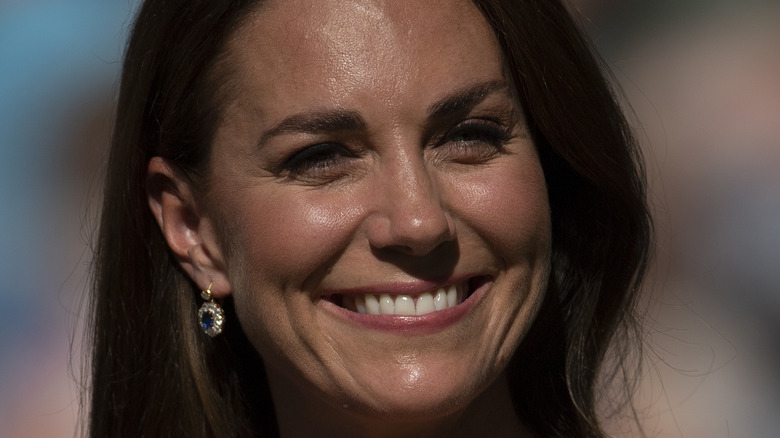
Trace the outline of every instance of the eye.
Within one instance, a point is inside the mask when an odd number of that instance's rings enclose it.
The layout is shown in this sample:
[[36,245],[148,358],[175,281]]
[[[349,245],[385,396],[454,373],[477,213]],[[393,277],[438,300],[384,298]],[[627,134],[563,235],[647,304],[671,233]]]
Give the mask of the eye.
[[474,119],[461,122],[449,131],[439,142],[435,149],[439,159],[466,164],[475,164],[484,162],[503,152],[504,147],[511,137],[509,130],[504,124],[490,120],[480,119]]
[[321,143],[307,147],[295,152],[285,159],[280,167],[281,173],[291,178],[300,179],[336,179],[345,169],[356,155],[346,147],[337,143]]

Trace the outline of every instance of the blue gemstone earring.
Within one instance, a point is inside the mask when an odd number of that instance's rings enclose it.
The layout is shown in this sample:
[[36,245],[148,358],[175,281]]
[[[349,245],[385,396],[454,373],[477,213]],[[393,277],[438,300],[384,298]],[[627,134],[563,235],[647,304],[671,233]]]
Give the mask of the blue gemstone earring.
[[213,338],[222,332],[222,326],[224,322],[224,312],[222,308],[214,302],[211,291],[211,283],[208,288],[201,292],[201,297],[208,302],[203,303],[198,312],[198,321],[204,333]]

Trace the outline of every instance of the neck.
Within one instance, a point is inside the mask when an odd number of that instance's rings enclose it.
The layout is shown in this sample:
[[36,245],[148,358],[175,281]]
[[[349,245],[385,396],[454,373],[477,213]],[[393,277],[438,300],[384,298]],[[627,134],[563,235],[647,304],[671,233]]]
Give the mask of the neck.
[[371,415],[355,412],[346,406],[335,406],[318,398],[302,394],[295,385],[269,370],[269,376],[281,438],[292,438],[316,436],[326,438],[334,437],[355,438],[439,437],[460,438],[491,436],[530,438],[534,435],[524,427],[514,410],[507,381],[503,374],[467,406],[450,414],[434,418],[409,418],[408,414],[396,416]]

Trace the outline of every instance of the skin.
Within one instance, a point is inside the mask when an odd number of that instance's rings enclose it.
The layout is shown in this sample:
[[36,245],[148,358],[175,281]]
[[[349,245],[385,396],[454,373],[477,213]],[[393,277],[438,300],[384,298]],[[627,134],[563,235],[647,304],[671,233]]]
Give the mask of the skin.
[[[470,2],[325,0],[268,2],[244,22],[228,46],[233,90],[225,105],[209,163],[210,184],[206,195],[187,184],[170,161],[152,158],[148,175],[169,180],[169,188],[149,201],[170,246],[194,281],[220,300],[232,295],[241,326],[266,363],[282,436],[529,436],[513,411],[503,370],[535,317],[545,291],[550,259],[550,217],[543,172],[511,86],[503,74],[500,50],[488,24]],[[392,288],[463,281],[483,277],[482,293],[463,317],[437,330],[396,332],[359,327],[322,295],[343,289]],[[309,123],[324,113],[339,123]]]

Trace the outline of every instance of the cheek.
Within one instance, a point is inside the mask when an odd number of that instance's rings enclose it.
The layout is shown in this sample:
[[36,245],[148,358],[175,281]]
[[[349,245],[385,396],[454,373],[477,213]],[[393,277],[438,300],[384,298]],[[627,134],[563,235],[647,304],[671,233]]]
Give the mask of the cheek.
[[459,183],[458,198],[452,201],[463,211],[463,218],[497,252],[509,259],[545,256],[545,252],[549,250],[551,237],[550,212],[545,181],[540,164],[535,156],[527,159],[514,161],[509,165],[495,167],[470,180]]
[[231,215],[234,246],[227,261],[235,306],[240,324],[254,346],[268,363],[283,370],[291,362],[301,364],[302,368],[318,369],[316,361],[310,354],[311,331],[316,331],[315,324],[300,324],[301,320],[314,321],[315,317],[309,296],[301,291],[313,290],[343,250],[354,237],[354,224],[359,222],[360,207],[348,201],[349,196],[337,196],[321,191],[295,191],[260,185],[231,196],[240,202],[225,202],[223,211]]
[[244,259],[233,261],[237,268],[250,271],[245,273],[253,283],[272,283],[274,289],[299,289],[314,276],[327,268],[330,260],[335,259],[339,252],[353,237],[353,224],[362,213],[361,206],[344,201],[350,196],[336,195],[320,192],[307,192],[291,194],[283,190],[258,190],[254,193],[245,194],[242,198],[251,200],[236,208],[237,234],[239,238],[237,251]]

